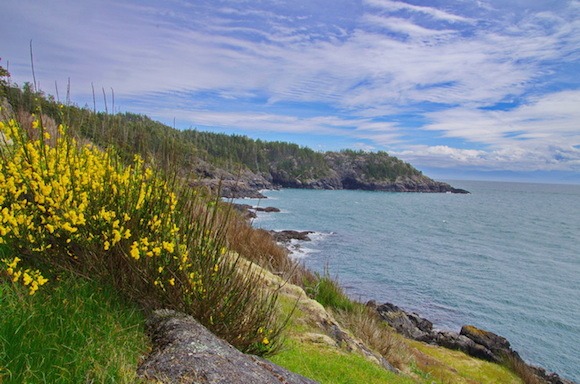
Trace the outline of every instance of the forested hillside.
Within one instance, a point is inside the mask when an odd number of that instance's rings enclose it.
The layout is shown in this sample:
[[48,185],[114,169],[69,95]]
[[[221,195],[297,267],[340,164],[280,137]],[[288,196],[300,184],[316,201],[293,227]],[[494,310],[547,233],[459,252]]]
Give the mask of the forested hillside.
[[180,174],[194,177],[197,181],[213,189],[221,188],[221,192],[226,196],[247,196],[256,195],[259,189],[282,187],[324,189],[356,189],[409,192],[465,192],[453,188],[447,184],[434,181],[424,175],[409,164],[384,152],[366,152],[349,150],[322,153],[290,143],[255,140],[245,136],[198,131],[194,129],[178,130],[153,120],[146,116],[129,113],[111,114],[97,111],[89,106],[80,107],[69,103],[63,104],[41,92],[35,92],[30,84],[26,83],[22,88],[5,84],[3,92],[14,109],[35,113],[33,106],[40,104],[42,114],[55,120],[57,124],[64,123],[77,129],[77,135],[98,145],[114,145],[122,159],[130,160],[137,154],[167,169],[177,169]]

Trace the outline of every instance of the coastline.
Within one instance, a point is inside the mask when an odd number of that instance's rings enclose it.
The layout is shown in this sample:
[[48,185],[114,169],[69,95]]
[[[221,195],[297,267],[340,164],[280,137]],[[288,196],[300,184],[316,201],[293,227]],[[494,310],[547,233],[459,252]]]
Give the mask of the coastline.
[[[526,363],[520,356],[518,352],[512,349],[508,340],[501,336],[470,325],[463,326],[460,332],[456,332],[448,330],[434,330],[432,322],[415,313],[406,311],[390,303],[386,303],[379,305],[372,301],[367,304],[377,309],[382,318],[401,334],[408,338],[429,344],[441,346],[450,349],[459,350],[478,358],[498,363],[503,363],[505,356],[509,356],[511,362],[524,365],[531,370],[546,383],[557,384],[574,384],[574,381],[563,378],[557,373],[549,372],[544,368]],[[306,242],[310,241],[308,234],[316,232],[306,231],[298,231],[290,229],[281,231],[270,231],[280,244],[286,247],[290,253],[298,249]],[[482,340],[478,335],[487,335]],[[390,317],[398,321],[389,321]],[[391,307],[391,311],[384,310]],[[267,213],[266,209],[260,210]]]

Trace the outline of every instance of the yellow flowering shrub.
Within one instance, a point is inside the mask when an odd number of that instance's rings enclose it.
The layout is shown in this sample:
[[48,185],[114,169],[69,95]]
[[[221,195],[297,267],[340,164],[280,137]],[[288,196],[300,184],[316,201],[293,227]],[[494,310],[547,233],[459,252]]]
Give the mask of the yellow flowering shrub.
[[[21,282],[30,287],[31,295],[48,280],[37,270],[23,269],[18,266],[22,258],[37,258],[40,263],[62,262],[63,255],[81,262],[83,256],[73,250],[80,248],[87,249],[101,248],[105,252],[115,249],[137,261],[142,257],[157,259],[154,264],[174,263],[179,230],[175,223],[177,197],[170,187],[136,156],[132,166],[122,166],[112,151],[103,151],[90,145],[81,146],[66,133],[65,127],[59,125],[58,136],[51,146],[46,141],[51,138],[37,119],[32,122],[31,128],[41,132],[31,135],[14,120],[0,123],[1,140],[0,151],[0,244],[5,243],[22,254],[11,260],[1,260],[0,265],[14,282]],[[159,276],[159,280],[174,285],[175,278]],[[187,256],[187,247],[181,246],[180,251]],[[176,259],[186,265],[187,257]]]
[[[228,254],[225,234],[229,214],[221,211],[218,197],[205,196],[172,176],[147,166],[141,157],[136,156],[130,164],[124,164],[113,150],[102,150],[90,144],[80,145],[62,124],[49,132],[43,125],[42,119],[35,118],[25,130],[14,120],[0,122],[0,244],[10,250],[11,257],[0,258],[0,277],[26,286],[31,296],[64,268],[100,278],[108,279],[127,296],[149,306],[169,308],[192,314],[204,325],[243,351],[264,354],[274,350],[281,327],[276,325],[276,294],[270,295],[262,291],[258,273],[238,267],[236,258]],[[267,333],[258,329],[275,329]]]

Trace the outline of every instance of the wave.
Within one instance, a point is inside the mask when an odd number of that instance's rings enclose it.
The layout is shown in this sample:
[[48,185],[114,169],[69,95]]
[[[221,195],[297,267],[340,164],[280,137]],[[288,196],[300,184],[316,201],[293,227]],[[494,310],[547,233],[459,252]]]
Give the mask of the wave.
[[330,236],[334,234],[333,232],[312,232],[308,234],[310,241],[305,241],[293,239],[286,246],[290,254],[290,257],[294,259],[303,259],[307,258],[313,254],[320,253],[321,251],[320,247],[320,243],[326,239]]

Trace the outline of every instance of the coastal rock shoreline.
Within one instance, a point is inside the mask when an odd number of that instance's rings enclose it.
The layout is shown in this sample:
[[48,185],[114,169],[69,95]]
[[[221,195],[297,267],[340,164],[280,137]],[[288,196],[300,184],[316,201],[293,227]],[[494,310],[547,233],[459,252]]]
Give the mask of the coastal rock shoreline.
[[[391,303],[378,304],[373,299],[366,304],[376,310],[380,317],[397,332],[408,338],[429,344],[435,345],[449,349],[461,351],[473,357],[500,364],[518,365],[534,375],[540,383],[553,384],[575,384],[575,382],[561,377],[557,373],[549,372],[543,368],[526,363],[521,357],[518,352],[512,349],[509,341],[505,338],[492,332],[484,330],[472,325],[463,325],[459,333],[447,330],[437,330],[431,321],[413,312],[406,311]],[[308,235],[315,232],[309,231],[282,230],[284,231],[270,231],[275,240],[281,245],[286,247],[289,253],[293,253],[293,247],[299,246],[292,241],[302,242],[311,240]]]
[[277,184],[262,185],[258,188],[254,188],[242,180],[237,182],[226,183],[213,179],[203,179],[196,184],[202,185],[213,191],[218,191],[218,185],[221,185],[219,193],[222,198],[230,199],[247,198],[264,199],[268,198],[261,192],[264,190],[279,190],[283,188],[320,190],[357,190],[381,192],[418,193],[441,193],[464,194],[471,194],[466,190],[453,187],[447,183],[432,181],[430,183],[413,181],[383,182],[356,182],[352,180],[346,180],[341,184],[328,184],[323,181],[311,181],[303,183]]
[[386,303],[379,305],[374,301],[368,301],[367,306],[374,308],[383,320],[399,333],[408,338],[450,349],[459,350],[471,356],[496,363],[502,363],[517,364],[525,367],[544,383],[555,384],[574,384],[574,382],[560,377],[557,373],[548,372],[543,368],[528,364],[521,358],[518,352],[513,350],[508,340],[494,333],[476,327],[472,325],[464,325],[459,332],[435,330],[432,322],[415,313],[406,311],[391,303]]
[[421,174],[402,175],[391,178],[373,178],[360,172],[354,167],[341,164],[334,164],[330,175],[317,178],[304,178],[291,176],[284,172],[273,169],[268,172],[255,173],[247,169],[237,174],[233,174],[225,170],[216,168],[206,163],[200,163],[196,172],[200,177],[192,185],[201,186],[225,198],[267,198],[263,195],[262,190],[277,190],[283,188],[323,190],[358,190],[384,192],[435,193],[469,194],[469,191],[451,186],[450,184],[434,180]]
[[[505,338],[492,332],[484,330],[472,325],[464,325],[459,333],[447,330],[436,330],[432,322],[416,313],[406,311],[391,303],[378,304],[372,300],[366,304],[376,310],[380,317],[399,333],[408,338],[422,342],[461,351],[473,357],[500,364],[518,365],[530,372],[542,383],[551,384],[575,384],[575,382],[561,377],[557,373],[549,372],[543,368],[526,363],[521,357],[518,352],[512,349],[509,341]],[[276,242],[287,249],[289,253],[293,253],[293,247],[301,247],[295,243],[306,242],[311,240],[309,236],[313,231],[282,230],[284,231],[269,231]],[[249,205],[242,205],[241,209],[248,209]],[[274,209],[268,210],[264,209],[261,211],[276,212]]]

